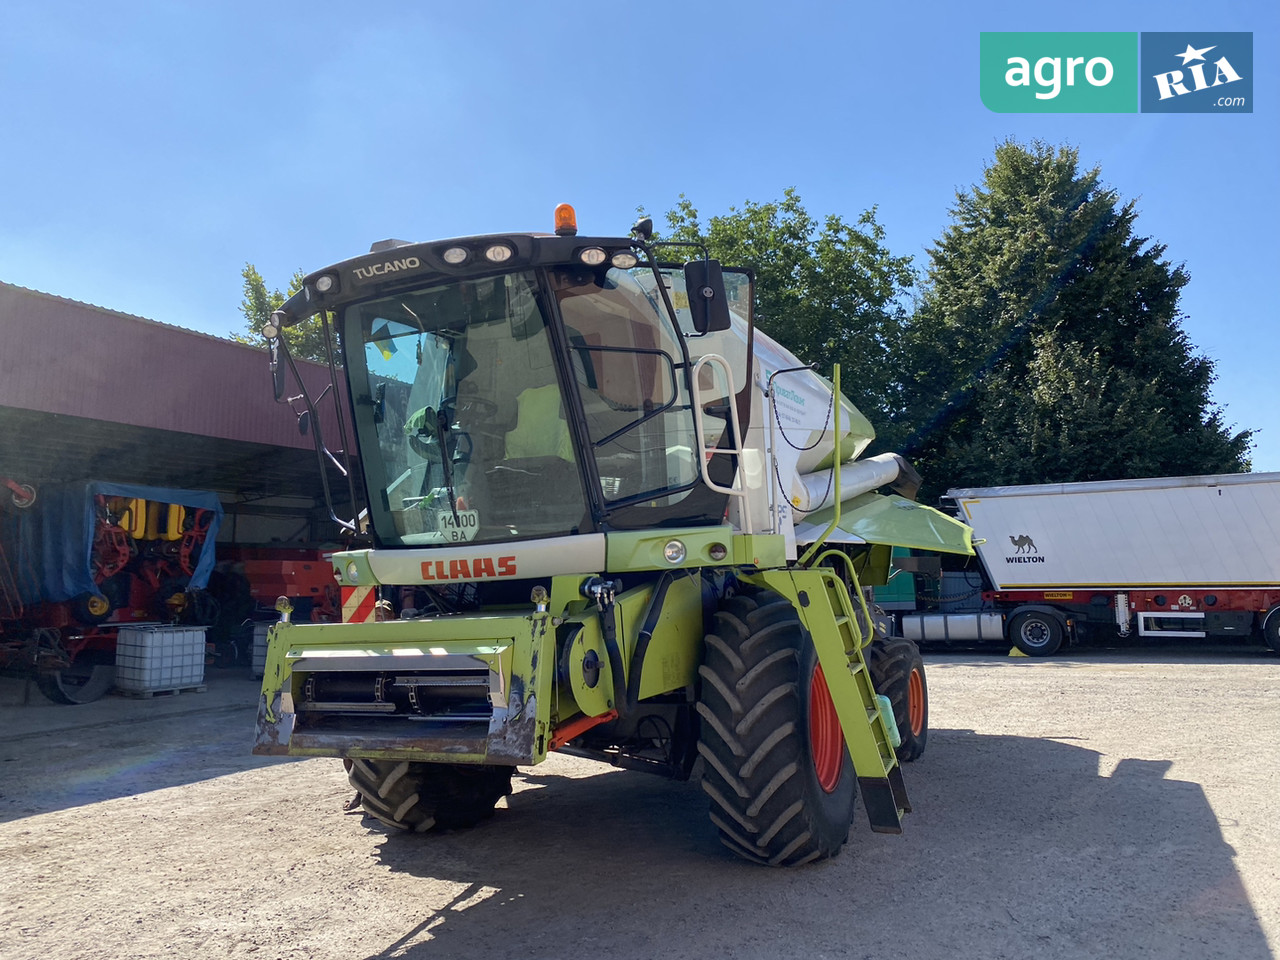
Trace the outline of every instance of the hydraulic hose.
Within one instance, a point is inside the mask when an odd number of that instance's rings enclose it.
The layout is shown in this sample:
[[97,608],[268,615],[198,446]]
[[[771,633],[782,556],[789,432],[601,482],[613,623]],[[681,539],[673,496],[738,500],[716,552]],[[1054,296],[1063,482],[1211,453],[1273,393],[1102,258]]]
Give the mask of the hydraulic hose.
[[665,571],[657,583],[639,632],[632,655],[626,694],[626,712],[631,712],[638,703],[645,655],[662,610],[665,597],[670,587],[675,581],[675,576],[669,571]]

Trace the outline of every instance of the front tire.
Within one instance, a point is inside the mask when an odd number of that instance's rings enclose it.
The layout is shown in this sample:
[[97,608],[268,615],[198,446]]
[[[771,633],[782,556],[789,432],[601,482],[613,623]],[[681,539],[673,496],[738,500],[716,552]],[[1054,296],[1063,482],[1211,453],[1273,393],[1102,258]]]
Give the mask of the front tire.
[[359,792],[361,805],[365,813],[396,829],[414,832],[469,827],[493,816],[496,801],[511,793],[511,777],[515,767],[353,759],[344,762],[350,783]]
[[1023,653],[1031,657],[1040,657],[1049,656],[1056,652],[1062,644],[1066,634],[1065,624],[1056,614],[1038,610],[1031,610],[1015,614],[1008,622],[1009,639]]
[[856,801],[856,777],[815,649],[790,601],[769,590],[728,598],[715,617],[714,632],[706,637],[704,664],[699,669],[703,689],[697,709],[702,719],[698,750],[707,767],[701,784],[710,799],[710,816],[726,846],[747,860],[775,866],[792,866],[836,856],[847,839]]
[[889,697],[901,742],[895,751],[900,761],[909,762],[919,758],[925,751],[928,734],[928,694],[923,661],[919,649],[913,641],[902,638],[887,638],[875,641],[865,650],[868,668],[876,693]]

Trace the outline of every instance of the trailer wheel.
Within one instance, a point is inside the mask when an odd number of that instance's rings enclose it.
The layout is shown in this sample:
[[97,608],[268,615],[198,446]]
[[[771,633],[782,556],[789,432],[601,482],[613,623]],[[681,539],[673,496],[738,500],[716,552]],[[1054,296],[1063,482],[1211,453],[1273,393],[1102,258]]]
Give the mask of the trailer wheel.
[[498,800],[511,793],[512,766],[492,766],[356,759],[344,761],[350,783],[358,791],[364,812],[393,828],[422,833],[433,828],[446,829],[472,826],[492,816]]
[[1010,618],[1008,626],[1009,638],[1014,645],[1025,654],[1032,657],[1049,656],[1056,652],[1064,641],[1066,630],[1062,621],[1054,613],[1038,610],[1018,612]]
[[67,601],[67,609],[73,619],[86,628],[91,628],[99,625],[107,620],[113,609],[113,604],[105,594],[83,593]]
[[1263,621],[1262,631],[1265,642],[1272,651],[1280,653],[1280,606],[1272,608],[1267,614]]
[[715,617],[714,631],[706,637],[698,712],[702,720],[698,750],[706,765],[701,787],[710,799],[710,816],[727,848],[745,858],[762,864],[791,866],[835,856],[846,841],[856,802],[856,779],[835,708],[812,643],[790,601],[771,591],[757,591],[727,599]]
[[893,637],[876,640],[866,649],[868,669],[876,692],[889,698],[901,740],[896,752],[899,759],[905,762],[913,761],[924,753],[928,734],[928,694],[923,661],[917,645],[911,640]]

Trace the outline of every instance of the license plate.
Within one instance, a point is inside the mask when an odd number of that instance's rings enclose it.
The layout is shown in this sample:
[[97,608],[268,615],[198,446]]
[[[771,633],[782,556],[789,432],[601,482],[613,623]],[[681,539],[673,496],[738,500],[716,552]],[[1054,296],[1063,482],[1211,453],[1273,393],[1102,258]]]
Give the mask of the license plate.
[[458,510],[456,516],[456,521],[454,511],[437,511],[437,526],[446,541],[455,542],[466,542],[472,540],[477,534],[479,525],[478,510]]

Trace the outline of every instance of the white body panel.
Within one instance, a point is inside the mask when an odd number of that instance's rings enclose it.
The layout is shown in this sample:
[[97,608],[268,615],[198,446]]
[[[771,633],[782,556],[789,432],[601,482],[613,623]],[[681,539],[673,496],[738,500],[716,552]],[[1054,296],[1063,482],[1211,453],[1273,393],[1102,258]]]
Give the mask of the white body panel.
[[432,549],[375,550],[368,553],[368,563],[378,583],[393,584],[547,577],[563,574],[602,570],[605,566],[605,536],[601,534],[587,534],[578,536],[497,543],[452,545],[447,551]]
[[996,590],[1109,589],[1172,587],[1250,587],[1280,584],[1280,472],[951,490],[947,493],[960,507],[959,517],[974,528],[976,551]]
[[[740,477],[747,491],[745,498],[732,498],[729,507],[729,519],[736,529],[745,529],[742,511],[748,511],[752,531],[785,535],[789,559],[796,558],[795,521],[791,498],[804,495],[798,479],[814,471],[833,451],[832,390],[829,381],[810,370],[794,369],[804,366],[796,356],[759,330],[754,331],[750,424],[744,435]],[[722,356],[734,372],[735,387],[741,390],[747,357],[747,322],[734,313],[731,328],[686,340],[693,360],[710,353]],[[875,436],[873,427],[851,402],[841,397],[841,459],[848,461],[860,455]],[[772,410],[765,397],[772,379],[774,405]],[[774,376],[780,369],[792,372]],[[835,539],[847,537],[838,530]]]

